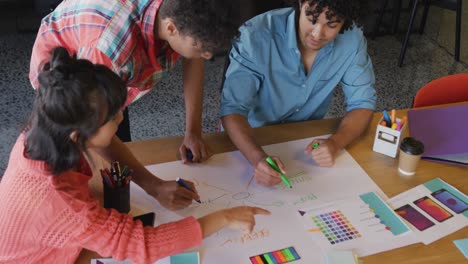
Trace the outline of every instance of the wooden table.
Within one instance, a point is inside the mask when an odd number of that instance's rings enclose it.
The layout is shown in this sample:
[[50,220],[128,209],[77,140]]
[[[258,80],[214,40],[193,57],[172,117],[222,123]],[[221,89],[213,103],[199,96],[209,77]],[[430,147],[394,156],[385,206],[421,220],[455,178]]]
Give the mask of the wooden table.
[[[372,149],[377,123],[382,114],[376,113],[369,128],[362,136],[346,149],[379,187],[385,192],[388,197],[392,197],[398,194],[430,180],[439,177],[464,193],[468,193],[468,173],[466,168],[458,166],[426,161],[422,160],[419,165],[416,174],[410,177],[400,176],[397,171],[397,160],[381,154],[373,152]],[[451,241],[468,237],[468,227],[426,246],[421,243],[377,254],[362,258],[365,264],[377,263],[382,264],[406,263],[411,264],[433,264],[466,263],[466,259]],[[266,145],[333,133],[339,124],[340,119],[326,119],[270,126],[255,129],[256,141],[261,145]],[[173,137],[126,143],[138,159],[145,165],[167,162],[177,160],[176,154],[183,137]],[[215,154],[235,150],[236,149],[225,133],[213,133],[205,135],[206,143],[211,147]],[[90,258],[95,256],[84,250],[77,263],[89,263]],[[397,116],[405,116],[408,110],[398,110]]]

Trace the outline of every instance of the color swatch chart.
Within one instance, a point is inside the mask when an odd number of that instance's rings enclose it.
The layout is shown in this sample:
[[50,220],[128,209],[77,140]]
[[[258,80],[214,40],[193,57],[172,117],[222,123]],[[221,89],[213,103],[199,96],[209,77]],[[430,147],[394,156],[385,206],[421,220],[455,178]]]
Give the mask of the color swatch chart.
[[254,256],[250,257],[250,260],[252,264],[279,264],[291,262],[300,259],[300,257],[294,247],[290,247],[288,248],[287,248]]
[[358,231],[343,214],[340,210],[339,210],[317,215],[311,217],[314,222],[326,238],[332,245],[346,241],[356,239],[361,237],[361,235]]
[[320,206],[298,210],[298,214],[304,225],[305,230],[314,241],[318,247],[325,251],[334,250],[351,250],[360,256],[370,255],[384,250],[399,247],[400,241],[405,242],[409,240],[399,238],[399,235],[409,232],[409,228],[404,223],[389,206],[385,204],[381,198],[373,192],[369,192],[361,195],[344,199],[334,201]]

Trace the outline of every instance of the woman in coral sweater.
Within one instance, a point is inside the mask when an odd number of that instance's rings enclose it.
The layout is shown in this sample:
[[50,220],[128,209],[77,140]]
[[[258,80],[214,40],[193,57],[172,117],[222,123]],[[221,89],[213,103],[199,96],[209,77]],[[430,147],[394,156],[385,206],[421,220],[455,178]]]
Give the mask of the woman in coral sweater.
[[203,238],[225,227],[236,229],[247,232],[252,230],[255,223],[255,214],[270,214],[266,210],[254,207],[237,207],[215,212],[198,219],[191,217],[154,227],[143,227],[141,221],[134,221],[131,215],[118,213],[115,209],[104,209],[90,193],[88,183],[92,176],[91,168],[85,158],[89,150],[103,148],[108,145],[122,119],[122,114],[120,110],[126,99],[126,86],[112,71],[101,65],[94,65],[88,61],[72,58],[64,48],[57,48],[52,52],[51,61],[45,65],[39,77],[40,85],[28,125],[17,141],[11,153],[8,167],[0,184],[0,263],[74,263],[83,247],[104,256],[111,256],[117,260],[129,259],[134,263],[151,263],[163,257],[180,252],[199,245]]

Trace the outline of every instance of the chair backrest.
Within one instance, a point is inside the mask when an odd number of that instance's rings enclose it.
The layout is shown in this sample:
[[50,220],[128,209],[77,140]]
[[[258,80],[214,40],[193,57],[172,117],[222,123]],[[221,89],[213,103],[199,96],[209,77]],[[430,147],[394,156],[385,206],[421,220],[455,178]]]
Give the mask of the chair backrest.
[[[288,5],[282,0],[267,0],[269,1],[261,0],[241,0],[241,5],[242,7],[240,13],[240,24],[242,24],[255,16],[274,9],[283,8]],[[225,62],[223,71],[223,75],[220,87],[220,91],[222,92],[225,80],[225,75],[228,68],[230,64],[229,55],[229,51],[226,52],[225,58]],[[216,54],[219,55],[221,54]]]
[[413,104],[413,108],[445,104],[461,102],[468,101],[468,74],[456,74],[443,77],[430,82],[421,88],[417,93],[414,99]]

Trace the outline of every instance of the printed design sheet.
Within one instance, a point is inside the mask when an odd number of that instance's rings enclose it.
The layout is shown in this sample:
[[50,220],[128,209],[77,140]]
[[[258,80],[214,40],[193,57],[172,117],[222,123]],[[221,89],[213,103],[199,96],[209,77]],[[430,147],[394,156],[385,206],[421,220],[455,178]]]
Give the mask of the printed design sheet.
[[368,255],[404,246],[412,244],[416,242],[409,229],[399,217],[395,214],[391,208],[387,205],[375,193],[371,192],[359,196],[351,197],[345,200],[340,200],[325,204],[319,207],[315,207],[299,210],[298,214],[304,225],[305,229],[324,251],[341,250],[351,250],[361,256]]
[[390,204],[401,217],[409,224],[418,240],[427,245],[468,225],[468,197],[442,180],[437,178],[398,195],[389,200]]

